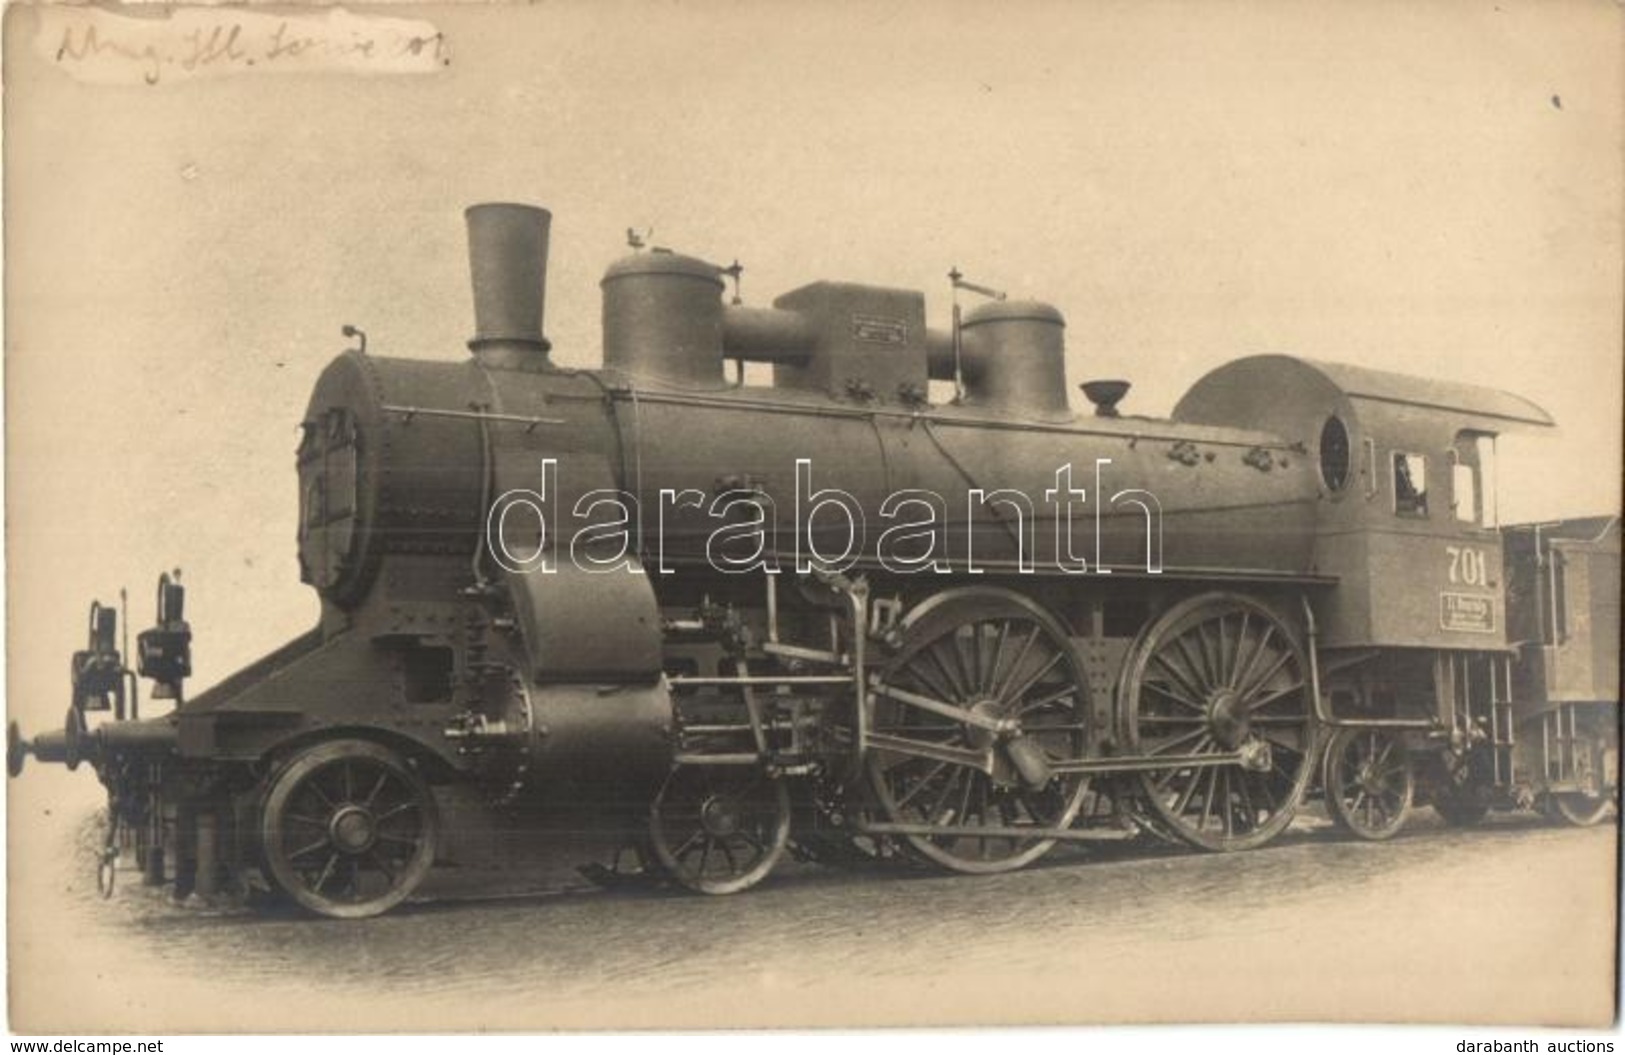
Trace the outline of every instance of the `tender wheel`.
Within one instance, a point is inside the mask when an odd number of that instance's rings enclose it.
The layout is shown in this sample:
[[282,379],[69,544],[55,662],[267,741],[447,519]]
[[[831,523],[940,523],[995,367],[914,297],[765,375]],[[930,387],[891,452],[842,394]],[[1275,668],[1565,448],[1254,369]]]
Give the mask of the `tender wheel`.
[[1239,751],[1250,756],[1250,763],[1178,767],[1140,773],[1139,796],[1152,824],[1188,844],[1213,852],[1259,847],[1287,828],[1315,769],[1315,727],[1305,654],[1288,627],[1266,607],[1240,594],[1206,594],[1176,604],[1142,632],[1125,663],[1119,696],[1126,752],[1137,755],[1207,755]]
[[749,888],[767,876],[781,858],[788,842],[791,816],[790,798],[784,782],[745,767],[684,765],[673,770],[652,807],[650,827],[654,850],[661,864],[676,881],[694,891],[709,894],[730,894]]
[[1383,730],[1344,728],[1331,738],[1325,758],[1324,789],[1328,813],[1340,828],[1362,839],[1385,840],[1396,834],[1404,824],[1414,795],[1414,775],[1404,745],[1397,736]]
[[1595,826],[1616,810],[1618,797],[1617,776],[1617,711],[1612,707],[1597,709],[1574,706],[1578,714],[1571,721],[1578,719],[1581,744],[1575,746],[1580,756],[1576,761],[1579,774],[1591,790],[1550,793],[1543,798],[1545,811],[1552,819],[1580,827]]
[[306,748],[276,775],[266,796],[260,830],[267,867],[276,886],[301,906],[322,916],[356,918],[381,914],[412,894],[433,865],[439,822],[432,793],[394,751],[367,740],[337,740]]
[[1034,601],[1008,590],[969,588],[943,592],[920,605],[905,619],[902,648],[871,685],[872,718],[868,776],[882,813],[890,823],[930,824],[943,834],[910,834],[903,837],[915,851],[942,866],[965,873],[992,873],[1020,868],[1051,849],[1054,839],[1020,834],[1019,829],[1063,829],[1073,824],[1088,785],[1085,777],[1051,773],[1051,763],[1086,757],[1089,741],[1083,667],[1064,626]]
[[1551,818],[1579,827],[1594,826],[1609,816],[1611,809],[1615,804],[1613,799],[1605,795],[1597,796],[1571,792],[1549,795],[1546,799],[1546,811]]

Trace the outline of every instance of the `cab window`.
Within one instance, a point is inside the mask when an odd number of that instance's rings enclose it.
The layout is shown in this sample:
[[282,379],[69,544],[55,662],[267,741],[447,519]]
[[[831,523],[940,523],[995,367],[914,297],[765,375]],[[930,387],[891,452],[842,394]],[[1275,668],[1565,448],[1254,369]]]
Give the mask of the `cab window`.
[[1428,518],[1427,461],[1425,455],[1395,451],[1393,458],[1394,511],[1396,515],[1404,517]]
[[1342,491],[1349,479],[1351,463],[1350,438],[1346,427],[1340,418],[1332,415],[1324,421],[1319,444],[1319,464],[1322,480],[1329,492],[1336,493]]
[[1451,508],[1455,520],[1488,528],[1497,526],[1495,466],[1495,437],[1490,434],[1464,431],[1458,435],[1450,453],[1451,469]]

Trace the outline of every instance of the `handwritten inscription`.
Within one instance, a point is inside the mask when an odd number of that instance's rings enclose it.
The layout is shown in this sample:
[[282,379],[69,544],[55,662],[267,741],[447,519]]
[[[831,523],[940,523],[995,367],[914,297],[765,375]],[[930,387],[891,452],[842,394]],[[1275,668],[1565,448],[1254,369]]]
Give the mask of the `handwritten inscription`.
[[54,64],[77,78],[95,83],[156,85],[168,81],[257,72],[428,73],[451,64],[446,38],[430,22],[358,15],[334,8],[323,13],[276,15],[238,9],[177,8],[164,18],[133,17],[98,8],[54,6],[40,7],[41,27],[35,39],[36,50]]

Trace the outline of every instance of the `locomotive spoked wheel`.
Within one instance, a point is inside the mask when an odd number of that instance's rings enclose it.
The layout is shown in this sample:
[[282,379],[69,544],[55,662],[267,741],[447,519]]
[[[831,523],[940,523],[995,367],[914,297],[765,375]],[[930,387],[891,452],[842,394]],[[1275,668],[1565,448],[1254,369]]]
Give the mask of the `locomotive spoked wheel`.
[[1545,802],[1546,812],[1552,818],[1577,827],[1591,827],[1608,817],[1616,801],[1608,795],[1592,795],[1571,792],[1548,795]]
[[1360,838],[1371,840],[1385,840],[1396,834],[1405,822],[1414,794],[1414,775],[1404,745],[1397,736],[1382,730],[1346,728],[1339,731],[1329,742],[1325,761],[1324,788],[1328,812],[1340,828]]
[[742,891],[765,879],[781,858],[788,843],[791,816],[790,797],[783,781],[770,779],[756,770],[737,766],[681,765],[670,774],[652,808],[650,828],[655,855],[673,879],[689,889],[706,894],[727,894]]
[[434,859],[439,819],[431,792],[393,751],[367,740],[340,740],[312,746],[296,756],[273,780],[264,803],[261,832],[266,865],[276,886],[299,905],[318,914],[340,918],[368,917],[385,912],[410,895],[429,871]]
[[1089,784],[1083,776],[1051,773],[1051,763],[1084,758],[1088,744],[1083,668],[1064,626],[1040,606],[1018,593],[990,588],[967,588],[941,593],[918,606],[904,622],[902,647],[870,686],[873,712],[868,776],[879,807],[887,822],[938,827],[942,833],[903,835],[912,850],[949,869],[973,874],[1013,870],[1036,860],[1053,846],[1054,839],[1021,834],[1021,829],[1061,829],[1072,825]]
[[1142,632],[1124,665],[1119,697],[1126,752],[1136,755],[1205,755],[1241,752],[1249,762],[1167,768],[1139,773],[1139,797],[1153,827],[1188,844],[1212,852],[1257,848],[1287,828],[1316,766],[1315,727],[1305,653],[1287,626],[1268,607],[1236,594],[1205,594],[1185,600],[1169,609]]

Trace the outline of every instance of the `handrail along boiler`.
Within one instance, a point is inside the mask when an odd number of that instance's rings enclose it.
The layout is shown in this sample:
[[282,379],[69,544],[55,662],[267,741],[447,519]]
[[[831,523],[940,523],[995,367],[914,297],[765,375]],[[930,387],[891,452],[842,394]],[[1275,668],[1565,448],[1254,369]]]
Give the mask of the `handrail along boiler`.
[[[190,891],[264,887],[326,916],[376,915],[414,893],[440,854],[447,789],[476,790],[491,809],[576,809],[641,846],[647,867],[697,891],[729,893],[759,882],[788,851],[828,861],[899,852],[972,874],[1019,868],[1061,842],[1137,829],[1211,851],[1251,849],[1277,836],[1311,795],[1350,833],[1386,839],[1421,798],[1458,824],[1497,808],[1543,805],[1576,824],[1604,817],[1616,792],[1618,520],[1498,529],[1491,466],[1498,433],[1551,424],[1540,408],[1507,393],[1286,356],[1246,357],[1202,377],[1165,421],[1119,413],[1125,382],[1086,383],[1093,414],[1074,413],[1066,396],[1063,316],[1046,303],[1009,300],[952,272],[954,292],[991,295],[943,332],[927,327],[921,292],[819,281],[758,307],[739,302],[740,271],[661,249],[633,252],[603,277],[603,368],[558,367],[543,329],[549,213],[526,205],[489,204],[467,210],[476,331],[462,362],[395,359],[358,347],[335,358],[315,384],[298,449],[300,571],[323,601],[318,627],[197,696],[185,699],[191,640],[178,573],[160,582],[158,626],[139,636],[137,672],[126,669],[113,610],[94,606],[65,729],[27,740],[11,725],[8,761],[90,762],[109,791],[112,826],[104,874],[127,848],[150,881]],[[177,704],[171,713],[141,718],[134,691],[139,673]],[[747,384],[745,363],[770,366],[771,384]]]

